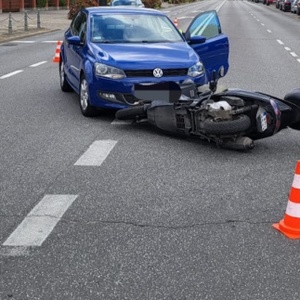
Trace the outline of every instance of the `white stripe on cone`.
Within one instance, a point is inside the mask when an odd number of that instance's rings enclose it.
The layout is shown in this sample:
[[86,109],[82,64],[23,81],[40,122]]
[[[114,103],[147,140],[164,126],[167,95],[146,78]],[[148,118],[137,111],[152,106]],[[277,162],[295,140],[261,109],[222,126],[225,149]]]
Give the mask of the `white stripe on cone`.
[[300,218],[300,203],[295,203],[289,200],[288,201],[288,202],[286,210],[286,214],[290,216],[291,217]]

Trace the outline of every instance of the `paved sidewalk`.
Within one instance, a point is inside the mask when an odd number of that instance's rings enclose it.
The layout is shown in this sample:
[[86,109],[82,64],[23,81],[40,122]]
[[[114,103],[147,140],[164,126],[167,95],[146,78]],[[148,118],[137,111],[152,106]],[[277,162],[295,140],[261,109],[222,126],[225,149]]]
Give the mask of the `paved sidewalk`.
[[68,10],[64,9],[65,10],[40,10],[39,13],[39,29],[38,26],[38,14],[37,10],[27,11],[27,21],[28,29],[29,30],[25,31],[25,12],[17,12],[11,13],[11,26],[12,30],[10,35],[9,33],[9,13],[4,13],[0,14],[0,43],[8,42],[9,41],[40,34],[56,30],[67,29],[70,24],[71,20],[68,19]]
[[[66,30],[70,24],[71,20],[68,19],[68,9],[63,9],[61,10],[39,10],[40,28],[38,28],[38,14],[37,10],[27,11],[27,19],[28,29],[29,30],[25,31],[25,12],[15,12],[11,13],[11,26],[12,30],[10,35],[9,33],[9,13],[0,13],[0,44],[6,42],[44,33],[61,29]],[[163,2],[162,4],[162,8],[166,8],[174,5]]]

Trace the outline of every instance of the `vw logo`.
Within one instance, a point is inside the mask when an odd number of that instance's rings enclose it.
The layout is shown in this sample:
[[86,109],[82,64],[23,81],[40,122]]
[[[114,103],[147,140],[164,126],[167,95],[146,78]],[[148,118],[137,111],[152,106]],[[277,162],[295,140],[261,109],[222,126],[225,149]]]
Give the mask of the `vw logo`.
[[159,68],[155,68],[153,71],[153,73],[154,77],[159,78],[163,76],[163,71]]

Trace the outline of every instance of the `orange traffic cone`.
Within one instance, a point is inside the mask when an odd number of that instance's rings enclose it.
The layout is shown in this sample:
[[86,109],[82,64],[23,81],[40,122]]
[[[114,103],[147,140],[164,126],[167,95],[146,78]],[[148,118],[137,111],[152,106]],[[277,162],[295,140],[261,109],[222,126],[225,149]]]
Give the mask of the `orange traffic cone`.
[[283,219],[278,223],[271,225],[275,228],[288,237],[292,239],[296,239],[300,238],[300,159],[297,164],[293,181],[289,196],[289,198],[285,214]]
[[173,22],[176,27],[178,27],[178,21],[176,16]]
[[58,63],[60,62],[60,50],[62,42],[60,41],[57,42],[57,43],[55,55],[53,59],[53,62]]

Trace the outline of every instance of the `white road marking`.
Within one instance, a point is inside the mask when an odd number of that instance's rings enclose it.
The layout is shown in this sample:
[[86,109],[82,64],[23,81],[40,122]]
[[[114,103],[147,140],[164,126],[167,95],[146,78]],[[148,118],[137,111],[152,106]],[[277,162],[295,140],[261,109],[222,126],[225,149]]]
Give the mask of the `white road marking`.
[[16,40],[12,42],[15,43],[19,43],[28,44],[35,43],[35,41],[28,41],[20,40]]
[[94,141],[90,146],[88,150],[80,157],[74,165],[79,166],[100,166],[109,154],[114,147],[116,145],[117,141],[109,140],[97,140],[99,141]]
[[272,31],[268,29],[267,28],[267,32],[272,33]]
[[283,47],[286,49],[284,50],[290,51],[292,50],[288,47]]
[[[48,41],[42,41],[42,43],[56,43],[59,41],[57,40],[53,41],[55,40],[52,41],[50,40]],[[60,42],[62,42],[61,40]]]
[[265,26],[265,24],[263,23],[260,24],[263,26]]
[[112,123],[110,124],[113,125],[129,125],[133,124],[134,121],[132,120],[122,120],[114,119]]
[[36,63],[29,66],[30,67],[36,67],[41,65],[47,63],[47,61],[43,61]]
[[22,222],[14,231],[3,244],[3,246],[23,246],[27,247],[34,246],[41,246],[42,244],[52,231],[63,215],[69,207],[74,201],[78,196],[76,195],[45,195],[41,201],[35,206]]
[[277,42],[282,45],[284,45],[284,43],[280,40],[277,39]]
[[24,71],[22,70],[16,70],[16,71],[9,73],[0,77],[0,79],[2,79],[10,77],[22,72]]
[[297,60],[300,64],[300,59],[298,59]]
[[289,53],[294,57],[298,57],[298,55],[296,53],[292,52]]

